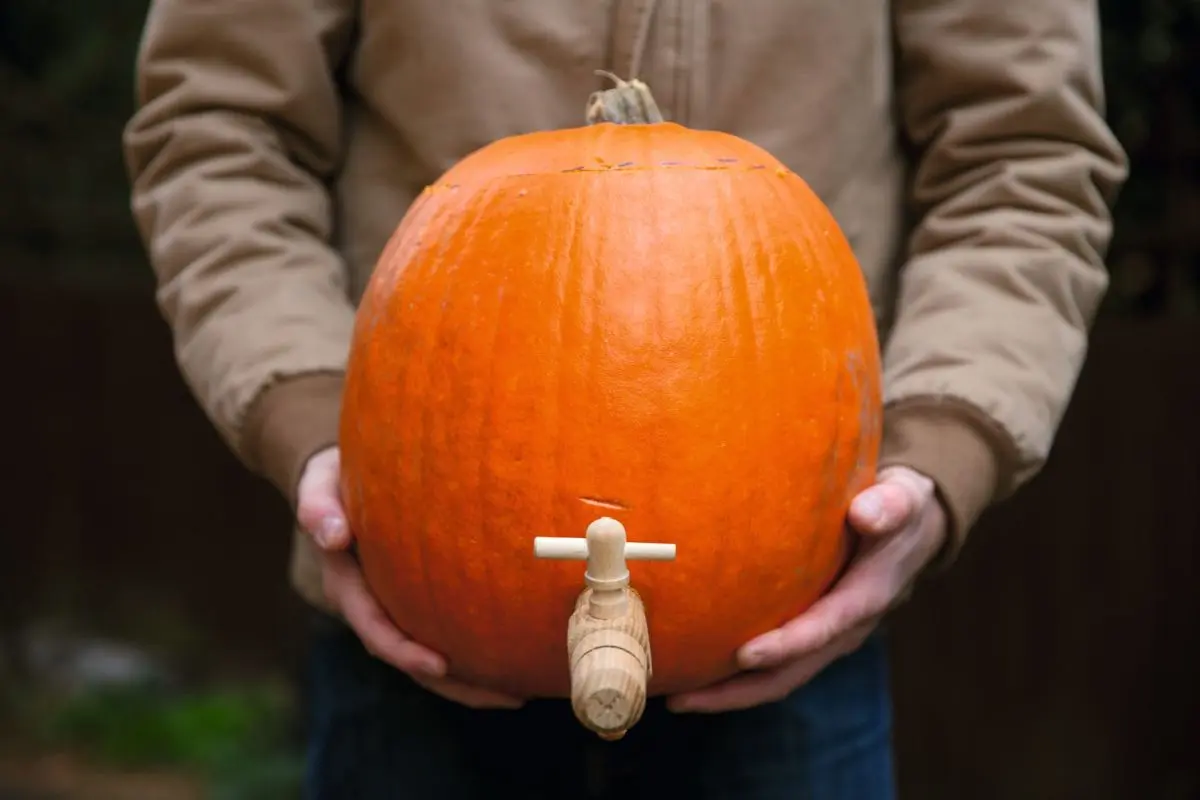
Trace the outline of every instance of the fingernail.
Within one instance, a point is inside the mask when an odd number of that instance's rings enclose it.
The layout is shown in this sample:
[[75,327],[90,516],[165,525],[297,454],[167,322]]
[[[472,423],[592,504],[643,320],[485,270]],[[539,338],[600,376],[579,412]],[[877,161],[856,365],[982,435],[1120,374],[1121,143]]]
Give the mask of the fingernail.
[[855,514],[868,524],[877,524],[881,522],[884,512],[883,499],[878,491],[869,490],[860,494],[854,501]]
[[318,542],[321,546],[326,548],[336,546],[342,539],[346,530],[346,523],[342,518],[335,516],[330,516],[323,519],[316,533]]
[[444,663],[441,659],[434,657],[429,657],[422,660],[420,668],[428,677],[437,678],[444,677],[446,669]]
[[750,646],[741,655],[739,660],[744,668],[751,669],[757,668],[764,664],[769,658],[769,652],[766,648],[759,646]]
[[776,631],[763,635],[745,644],[738,653],[738,663],[744,669],[754,669],[772,665],[781,658],[782,646],[779,632]]

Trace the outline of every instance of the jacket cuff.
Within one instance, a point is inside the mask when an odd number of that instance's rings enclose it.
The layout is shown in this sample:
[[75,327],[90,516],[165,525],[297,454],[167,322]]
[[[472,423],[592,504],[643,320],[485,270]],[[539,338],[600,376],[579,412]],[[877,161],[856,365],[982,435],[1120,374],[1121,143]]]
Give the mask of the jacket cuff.
[[879,467],[905,466],[930,478],[946,513],[948,529],[946,543],[932,565],[937,571],[954,562],[973,526],[983,512],[1001,493],[1004,482],[1002,448],[973,411],[953,404],[932,404],[900,404],[885,410]]
[[261,474],[284,494],[290,504],[294,507],[298,480],[309,458],[317,452],[337,444],[344,377],[341,373],[313,373],[286,379],[273,384],[261,393],[248,412],[243,429],[243,440],[247,459],[252,469]]

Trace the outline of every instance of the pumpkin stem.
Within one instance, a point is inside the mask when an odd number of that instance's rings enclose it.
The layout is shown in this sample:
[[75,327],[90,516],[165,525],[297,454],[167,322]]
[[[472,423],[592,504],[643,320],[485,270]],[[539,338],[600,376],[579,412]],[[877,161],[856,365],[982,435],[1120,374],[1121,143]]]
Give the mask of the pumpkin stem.
[[590,97],[586,109],[586,120],[589,125],[602,123],[625,124],[654,124],[664,122],[664,118],[648,86],[638,79],[627,81],[608,71],[598,70],[596,74],[610,79],[616,84],[614,88],[594,92]]

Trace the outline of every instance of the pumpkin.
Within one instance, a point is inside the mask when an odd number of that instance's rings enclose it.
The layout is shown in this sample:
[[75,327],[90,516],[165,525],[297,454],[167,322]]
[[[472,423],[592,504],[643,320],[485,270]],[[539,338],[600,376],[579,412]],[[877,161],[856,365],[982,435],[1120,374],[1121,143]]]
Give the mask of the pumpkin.
[[400,629],[447,657],[452,676],[526,697],[563,697],[570,693],[566,625],[583,584],[583,564],[533,558],[535,536],[579,536],[599,516],[620,520],[632,541],[676,544],[675,561],[631,563],[631,584],[645,602],[652,652],[651,696],[701,687],[734,674],[737,648],[813,605],[841,572],[852,546],[844,521],[850,498],[874,480],[881,425],[878,336],[861,269],[836,220],[804,180],[758,146],[733,135],[663,122],[644,84],[634,81],[592,96],[587,126],[513,135],[467,155],[419,195],[384,248],[357,311],[343,398],[341,491],[368,585]]

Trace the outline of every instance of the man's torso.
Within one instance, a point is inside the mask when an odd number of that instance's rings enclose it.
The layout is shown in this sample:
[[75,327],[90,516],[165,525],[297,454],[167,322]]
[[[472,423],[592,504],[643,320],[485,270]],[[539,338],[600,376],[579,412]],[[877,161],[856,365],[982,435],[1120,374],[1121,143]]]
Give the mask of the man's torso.
[[349,265],[351,295],[357,300],[386,241],[416,195],[463,156],[492,141],[528,131],[581,125],[589,93],[609,85],[599,69],[647,81],[667,118],[688,126],[729,131],[765,148],[805,179],[831,208],[860,259],[881,324],[890,305],[890,277],[899,247],[903,171],[894,126],[889,7],[871,0],[776,2],[772,0],[619,0],[583,3],[564,0],[361,0],[357,41],[344,67],[346,155],[335,190],[339,214],[338,245]]

